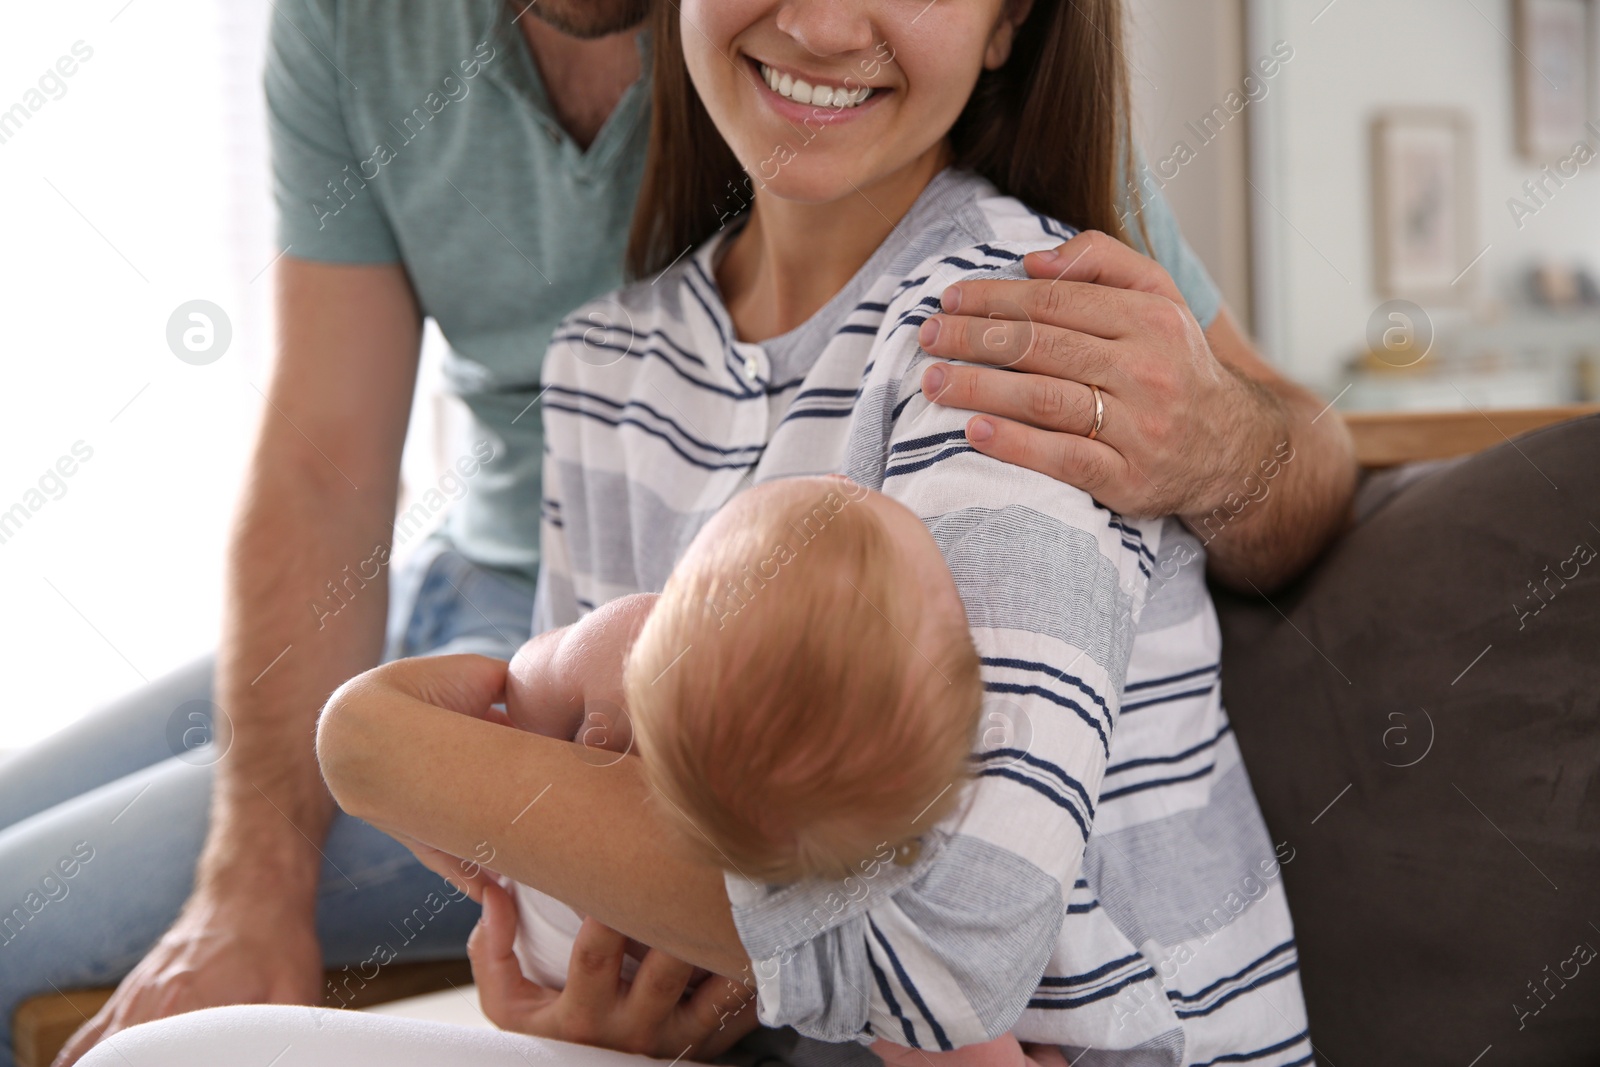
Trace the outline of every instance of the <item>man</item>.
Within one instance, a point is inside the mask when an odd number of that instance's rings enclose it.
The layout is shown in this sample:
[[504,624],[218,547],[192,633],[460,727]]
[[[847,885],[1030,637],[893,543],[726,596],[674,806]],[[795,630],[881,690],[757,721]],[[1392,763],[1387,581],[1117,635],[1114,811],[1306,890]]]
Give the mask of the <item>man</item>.
[[[277,4],[267,81],[285,254],[278,267],[280,353],[233,536],[226,616],[211,689],[219,709],[212,746],[161,763],[122,743],[131,732],[155,737],[177,707],[208,692],[204,665],[106,713],[37,754],[29,797],[1,810],[7,824],[35,815],[0,838],[0,890],[84,840],[92,847],[70,906],[40,912],[1,979],[6,1024],[17,999],[47,990],[122,980],[116,996],[63,1053],[69,1063],[104,1035],[143,1021],[214,1004],[321,1000],[323,964],[366,970],[379,945],[406,959],[457,955],[477,915],[393,841],[334,810],[312,757],[312,724],[327,694],[385,654],[388,554],[427,518],[413,510],[395,520],[399,460],[415,379],[422,316],[433,316],[452,345],[446,378],[473,411],[472,441],[454,472],[467,494],[396,587],[388,654],[472,650],[506,657],[528,633],[539,494],[539,365],[551,328],[572,308],[622,282],[621,252],[637,189],[648,128],[643,0],[549,0],[509,9],[499,0],[284,0]],[[937,356],[1005,364],[1009,370],[949,367],[941,383],[924,382],[941,402],[991,413],[968,428],[976,448],[1080,485],[1117,510],[1209,522],[1213,573],[1267,589],[1295,573],[1328,541],[1346,515],[1355,475],[1347,436],[1315,398],[1283,381],[1252,351],[1158,199],[1144,208],[1155,261],[1092,234],[1070,241],[1041,281],[970,284],[925,347]],[[1115,347],[1077,332],[1078,315],[1115,288],[1172,293],[1170,275],[1186,302],[1167,321],[1134,323]],[[1111,368],[1119,378],[1117,415],[1141,427],[1122,453],[1089,440],[1105,414],[1084,381]],[[1271,494],[1241,509],[1260,463],[1281,460]],[[90,752],[96,772],[69,773]]]

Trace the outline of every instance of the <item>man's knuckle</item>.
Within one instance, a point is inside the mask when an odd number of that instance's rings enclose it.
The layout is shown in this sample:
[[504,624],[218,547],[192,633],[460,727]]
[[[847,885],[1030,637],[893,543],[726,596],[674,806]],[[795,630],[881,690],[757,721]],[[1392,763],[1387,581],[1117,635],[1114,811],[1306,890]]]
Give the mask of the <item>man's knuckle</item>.
[[1111,465],[1107,457],[1095,450],[1084,456],[1080,464],[1080,469],[1085,488],[1096,490],[1102,489],[1110,482],[1112,474]]
[[1146,301],[1133,301],[1125,313],[1131,328],[1129,335],[1139,337],[1147,346],[1157,339],[1162,325]]
[[1114,352],[1103,342],[1090,340],[1081,342],[1070,347],[1071,363],[1078,373],[1074,377],[1082,381],[1103,384],[1109,380],[1117,364]]
[[1064,391],[1058,383],[1053,381],[1043,381],[1034,384],[1029,391],[1027,405],[1030,419],[1034,424],[1043,428],[1057,428],[1064,425],[1068,411]]
[[970,367],[950,366],[946,371],[946,377],[939,394],[940,402],[953,407],[970,408],[974,406],[980,395],[980,391],[977,382],[980,372]]
[[1080,291],[1075,295],[1081,307],[1097,316],[1116,313],[1118,309],[1115,303],[1118,293],[1102,285],[1085,284],[1077,287]]
[[1191,315],[1185,304],[1164,296],[1159,299],[1165,323],[1165,328],[1175,342],[1186,341],[1190,333],[1190,321]]
[[1165,439],[1169,423],[1167,419],[1158,414],[1152,413],[1142,413],[1134,417],[1134,428],[1138,440],[1148,443],[1159,443]]
[[1052,283],[1044,284],[1036,299],[1036,307],[1040,317],[1049,320],[1057,320],[1063,318],[1072,310],[1072,299],[1071,285]]
[[1178,393],[1180,382],[1180,376],[1176,367],[1168,361],[1161,359],[1152,360],[1146,367],[1143,376],[1146,389],[1164,400]]
[[995,325],[990,319],[979,317],[971,317],[958,320],[964,324],[964,328],[956,332],[952,355],[969,357],[975,354],[983,353],[988,348],[986,340],[987,331]]
[[1027,433],[1013,435],[997,432],[992,442],[1006,452],[1014,454],[1016,464],[1036,471],[1047,472],[1053,469],[1049,457],[1035,435]]
[[1029,354],[1032,358],[1034,367],[1042,373],[1055,377],[1063,377],[1067,366],[1069,347],[1065,334],[1061,330],[1045,329],[1037,332],[1031,343]]
[[1036,469],[1061,482],[1089,489],[1074,475],[1073,452],[1073,441],[1065,438],[1055,442],[1049,447],[1040,449],[1042,461]]

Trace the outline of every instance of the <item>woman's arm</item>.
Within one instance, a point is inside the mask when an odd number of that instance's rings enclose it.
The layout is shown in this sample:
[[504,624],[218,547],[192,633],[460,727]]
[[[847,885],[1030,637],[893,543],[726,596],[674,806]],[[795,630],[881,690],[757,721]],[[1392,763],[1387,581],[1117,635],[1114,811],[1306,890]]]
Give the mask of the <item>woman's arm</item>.
[[[985,454],[1033,469],[1088,491],[1125,515],[1181,515],[1207,543],[1211,570],[1229,584],[1268,591],[1296,576],[1346,524],[1357,478],[1352,445],[1344,424],[1311,393],[1280,376],[1256,351],[1225,308],[1204,332],[1162,265],[1103,234],[1085,232],[1051,251],[1029,255],[1024,263],[1031,278],[965,281],[943,293],[943,311],[923,326],[922,343],[931,355],[990,366],[938,365],[938,380],[925,382],[929,397],[939,404],[987,413],[968,421],[968,440]],[[1090,383],[1101,387],[1107,412],[1098,442],[1085,441],[1095,414]],[[1294,456],[1261,496],[1261,463],[1276,458],[1279,449]]]
[[484,657],[461,655],[402,660],[374,669],[343,685],[329,700],[318,726],[317,749],[324,776],[338,804],[348,813],[456,856],[470,856],[519,882],[545,892],[622,933],[717,974],[741,976],[749,961],[733,925],[721,871],[693,860],[672,847],[678,833],[651,802],[637,757],[599,756],[582,746],[519,731],[491,720],[490,708],[504,693],[506,663]]

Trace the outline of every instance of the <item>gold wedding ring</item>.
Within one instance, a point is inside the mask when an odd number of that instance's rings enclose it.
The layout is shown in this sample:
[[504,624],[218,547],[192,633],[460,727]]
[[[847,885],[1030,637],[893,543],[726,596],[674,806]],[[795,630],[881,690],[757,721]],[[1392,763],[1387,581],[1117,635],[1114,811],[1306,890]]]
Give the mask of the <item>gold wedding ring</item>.
[[1102,393],[1098,386],[1091,384],[1090,387],[1094,396],[1095,412],[1092,426],[1085,438],[1090,441],[1096,440],[1102,430],[1105,410]]

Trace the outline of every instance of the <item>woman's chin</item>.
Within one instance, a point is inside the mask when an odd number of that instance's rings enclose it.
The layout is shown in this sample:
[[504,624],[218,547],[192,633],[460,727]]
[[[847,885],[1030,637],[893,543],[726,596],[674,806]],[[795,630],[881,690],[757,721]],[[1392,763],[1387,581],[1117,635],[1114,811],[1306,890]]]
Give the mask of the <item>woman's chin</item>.
[[782,200],[817,205],[837,202],[856,194],[859,189],[870,182],[869,176],[852,173],[856,168],[852,167],[847,170],[829,160],[802,161],[797,158],[787,166],[778,168],[769,180],[761,171],[753,171],[763,192]]

